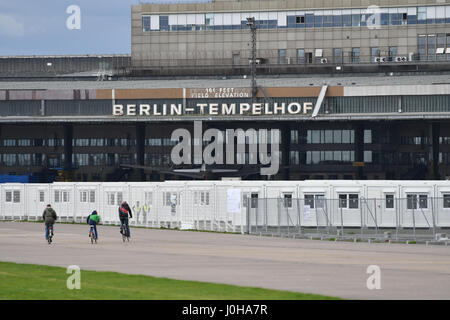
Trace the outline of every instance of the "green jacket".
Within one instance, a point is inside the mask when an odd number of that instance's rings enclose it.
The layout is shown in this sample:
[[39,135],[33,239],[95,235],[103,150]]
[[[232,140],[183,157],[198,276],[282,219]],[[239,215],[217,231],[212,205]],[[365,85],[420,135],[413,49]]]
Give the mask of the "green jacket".
[[100,216],[97,214],[91,214],[90,216],[89,214],[87,221],[88,219],[88,224],[90,220],[95,221],[97,223],[101,222],[100,221]]
[[50,208],[46,208],[43,213],[43,219],[46,224],[53,224],[57,220],[57,216],[55,211],[53,208],[49,207]]

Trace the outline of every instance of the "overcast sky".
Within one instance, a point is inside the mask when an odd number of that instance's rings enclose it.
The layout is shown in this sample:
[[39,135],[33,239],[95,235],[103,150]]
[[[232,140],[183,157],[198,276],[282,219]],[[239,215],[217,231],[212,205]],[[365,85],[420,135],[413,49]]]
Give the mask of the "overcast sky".
[[[0,0],[0,55],[32,55],[75,54],[128,54],[132,51],[130,47],[131,37],[130,16],[132,4],[139,4],[140,0]],[[79,7],[81,12],[81,29],[68,30],[66,23],[71,14],[65,13],[70,5],[75,5]],[[152,2],[194,2],[191,0],[186,1],[180,0],[161,0]]]

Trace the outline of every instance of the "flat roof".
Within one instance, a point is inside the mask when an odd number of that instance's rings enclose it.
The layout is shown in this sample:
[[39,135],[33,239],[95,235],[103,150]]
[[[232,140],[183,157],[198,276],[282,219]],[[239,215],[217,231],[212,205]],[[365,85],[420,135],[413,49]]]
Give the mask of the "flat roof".
[[[0,81],[0,89],[13,90],[24,90],[69,89],[136,89],[159,88],[194,88],[247,87],[251,87],[251,78],[249,74],[247,77],[219,79],[221,78],[167,79],[139,80],[135,79],[125,80],[95,81],[86,80],[78,81],[59,80],[47,81]],[[302,77],[257,77],[257,82],[258,86],[267,87],[295,87],[320,86],[327,84],[330,86],[377,86],[400,85],[431,85],[450,84],[450,74],[438,75],[396,75],[390,76],[374,74],[375,75],[353,76],[330,76],[322,75]]]

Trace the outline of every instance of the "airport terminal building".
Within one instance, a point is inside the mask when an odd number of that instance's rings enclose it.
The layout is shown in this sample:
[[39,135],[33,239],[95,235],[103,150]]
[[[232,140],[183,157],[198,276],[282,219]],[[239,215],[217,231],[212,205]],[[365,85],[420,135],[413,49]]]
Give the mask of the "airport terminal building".
[[[157,168],[172,168],[171,151],[177,142],[170,139],[174,130],[184,128],[192,133],[192,147],[209,143],[196,140],[194,121],[201,121],[202,132],[214,128],[224,132],[228,129],[278,129],[281,163],[279,172],[270,179],[296,180],[315,179],[448,179],[450,175],[450,1],[397,1],[391,6],[380,0],[371,3],[380,7],[368,9],[367,1],[262,1],[213,1],[205,3],[171,4],[144,4],[132,6],[132,47],[130,56],[1,57],[0,62],[0,175],[34,175],[39,182],[54,179],[61,181],[156,181],[184,178],[174,174],[160,173]],[[251,85],[252,38],[246,20],[254,16],[256,25],[256,88]],[[248,148],[243,155],[234,155],[235,163],[226,168],[259,167],[251,163]],[[247,174],[242,179],[268,179],[258,174]],[[207,179],[221,179],[220,175],[213,175]],[[124,167],[139,166],[147,169]]]

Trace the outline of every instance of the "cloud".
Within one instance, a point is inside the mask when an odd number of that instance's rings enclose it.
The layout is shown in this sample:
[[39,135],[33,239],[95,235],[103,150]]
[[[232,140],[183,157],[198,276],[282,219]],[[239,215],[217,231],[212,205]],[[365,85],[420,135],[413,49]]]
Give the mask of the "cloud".
[[15,37],[20,37],[25,35],[25,26],[12,17],[7,15],[3,14],[0,13],[0,36]]

